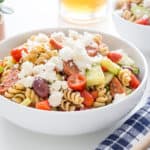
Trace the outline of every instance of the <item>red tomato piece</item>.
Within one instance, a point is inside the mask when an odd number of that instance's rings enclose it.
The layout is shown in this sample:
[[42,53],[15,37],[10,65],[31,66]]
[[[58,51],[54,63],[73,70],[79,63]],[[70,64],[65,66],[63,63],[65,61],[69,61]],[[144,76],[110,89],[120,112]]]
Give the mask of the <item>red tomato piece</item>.
[[15,48],[17,49],[12,49],[11,51],[11,55],[16,62],[19,62],[22,57],[22,51],[26,52],[27,54],[27,49],[25,48]]
[[89,108],[92,107],[93,103],[94,103],[94,99],[92,95],[86,90],[83,90],[81,93],[81,95],[84,99],[83,105],[84,103],[85,107]]
[[108,72],[108,69],[103,66],[101,66],[103,72]]
[[60,43],[54,39],[52,37],[52,40],[51,38],[49,42],[52,48],[55,49],[59,50],[63,48],[64,47],[60,44],[62,43]]
[[137,25],[138,24],[145,25],[150,25],[150,20],[147,18],[144,18],[136,20]]
[[133,74],[131,74],[131,79],[130,84],[131,88],[136,89],[140,84],[140,82],[138,78]]
[[70,76],[69,76],[67,80],[68,85],[71,89],[80,91],[84,89],[85,89],[86,83],[86,77],[84,75],[78,74],[74,74]]
[[98,49],[94,47],[90,46],[86,46],[86,50],[89,56],[93,57],[97,55],[98,51]]
[[48,100],[44,100],[44,101],[37,102],[35,107],[37,108],[35,109],[47,110],[51,110],[51,106],[49,104]]
[[94,99],[96,99],[98,96],[98,91],[92,91],[90,92]]
[[115,77],[114,77],[111,82],[110,85],[110,91],[112,96],[113,96],[118,93],[120,93],[118,94],[124,93],[124,89],[120,81]]
[[119,62],[120,59],[121,61],[122,55],[116,52],[109,52],[107,55],[107,57],[111,60],[116,63]]
[[68,62],[63,62],[63,70],[66,75],[70,76],[70,75],[79,73],[79,69],[78,68],[74,63],[73,61],[66,61]]

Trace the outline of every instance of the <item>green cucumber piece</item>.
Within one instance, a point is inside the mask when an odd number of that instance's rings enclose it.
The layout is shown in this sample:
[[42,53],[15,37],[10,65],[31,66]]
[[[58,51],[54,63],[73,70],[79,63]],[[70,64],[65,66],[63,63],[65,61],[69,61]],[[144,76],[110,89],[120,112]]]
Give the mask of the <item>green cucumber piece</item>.
[[110,72],[116,75],[119,73],[120,69],[121,69],[119,65],[116,64],[109,59],[107,58],[103,58],[101,61],[101,65],[104,67]]
[[87,84],[88,88],[90,86],[102,85],[105,84],[105,79],[104,74],[100,66],[98,64],[97,66],[93,66],[91,69],[87,70],[86,75]]
[[134,74],[138,75],[140,72],[139,68],[137,66],[133,65],[131,67]]
[[114,76],[114,74],[107,72],[104,73],[105,79],[105,81],[106,85],[110,83]]

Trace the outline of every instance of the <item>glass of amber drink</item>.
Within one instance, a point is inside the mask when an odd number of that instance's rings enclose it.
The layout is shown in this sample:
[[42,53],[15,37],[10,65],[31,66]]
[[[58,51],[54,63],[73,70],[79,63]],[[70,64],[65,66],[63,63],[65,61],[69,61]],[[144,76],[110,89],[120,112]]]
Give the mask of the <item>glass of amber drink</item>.
[[106,15],[106,5],[108,0],[60,0],[60,14],[65,20],[70,21],[76,23],[89,23],[98,21],[98,20]]

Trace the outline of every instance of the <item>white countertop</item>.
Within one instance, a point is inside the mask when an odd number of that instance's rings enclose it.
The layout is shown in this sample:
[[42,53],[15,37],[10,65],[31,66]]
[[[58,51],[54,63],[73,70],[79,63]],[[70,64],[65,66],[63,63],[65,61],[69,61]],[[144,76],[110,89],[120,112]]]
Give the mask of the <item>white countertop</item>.
[[[99,142],[103,139],[117,127],[121,122],[109,129],[104,130],[99,132],[85,135],[64,137],[54,136],[48,135],[44,135],[30,132],[14,125],[8,122],[2,118],[0,118],[0,150],[57,150],[93,150]],[[6,27],[6,37],[7,37],[26,31],[33,29],[48,27],[68,26],[72,26],[65,23],[62,20],[58,19],[58,13],[57,0],[6,0],[7,4],[15,9],[15,13],[11,15],[5,17]],[[110,20],[108,20],[104,23],[101,23],[94,25],[88,27],[92,28],[113,34],[116,34],[114,27]],[[150,88],[148,88],[146,92],[144,98],[150,93]],[[147,56],[149,61],[150,56]],[[149,86],[150,87],[150,83]]]

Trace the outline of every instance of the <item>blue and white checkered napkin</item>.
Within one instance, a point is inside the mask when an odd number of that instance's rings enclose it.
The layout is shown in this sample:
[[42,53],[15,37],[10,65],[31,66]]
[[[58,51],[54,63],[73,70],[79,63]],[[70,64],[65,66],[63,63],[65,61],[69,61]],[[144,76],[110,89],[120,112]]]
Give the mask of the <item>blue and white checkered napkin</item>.
[[134,114],[125,122],[124,122],[122,126],[117,129],[103,141],[100,143],[96,149],[97,150],[128,150],[136,143],[150,131],[150,96],[148,99],[148,102]]

